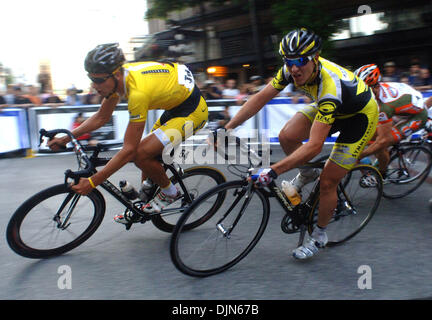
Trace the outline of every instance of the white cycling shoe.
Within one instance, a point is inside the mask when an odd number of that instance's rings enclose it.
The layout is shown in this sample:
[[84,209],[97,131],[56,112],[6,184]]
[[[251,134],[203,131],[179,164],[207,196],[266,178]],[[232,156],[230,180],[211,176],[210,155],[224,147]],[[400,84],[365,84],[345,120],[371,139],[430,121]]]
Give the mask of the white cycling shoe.
[[293,250],[293,257],[297,259],[302,260],[308,259],[312,257],[318,253],[320,249],[324,248],[326,245],[328,241],[327,235],[325,233],[324,236],[320,237],[323,238],[319,241],[311,237],[309,237],[309,239],[305,241],[303,245]]
[[319,177],[320,173],[318,169],[312,169],[314,170],[310,170],[310,173],[302,172],[298,173],[297,175],[291,182],[298,192],[300,192],[303,187],[307,184],[308,184],[314,181]]
[[180,191],[177,192],[176,196],[172,197],[165,194],[164,192],[160,191],[150,202],[143,206],[142,210],[147,213],[160,213],[163,209],[182,197],[182,195]]

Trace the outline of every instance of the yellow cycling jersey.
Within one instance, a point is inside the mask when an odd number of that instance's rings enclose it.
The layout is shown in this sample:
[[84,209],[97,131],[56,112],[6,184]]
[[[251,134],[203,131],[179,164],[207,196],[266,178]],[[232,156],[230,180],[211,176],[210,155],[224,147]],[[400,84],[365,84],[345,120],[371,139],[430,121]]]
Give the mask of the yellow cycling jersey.
[[188,99],[195,87],[194,79],[192,74],[185,65],[174,63],[166,63],[150,61],[129,63],[123,65],[124,71],[124,78],[125,92],[128,103],[128,109],[131,122],[142,122],[147,120],[147,111],[153,109],[171,110],[180,105]]
[[312,82],[303,86],[296,86],[294,81],[286,65],[281,68],[271,83],[274,88],[280,91],[284,89],[288,84],[292,83],[317,103],[318,111],[314,120],[331,125],[337,119],[341,119],[350,117],[362,110],[373,96],[371,89],[361,80],[350,71],[336,64],[319,56],[318,71],[318,75]]

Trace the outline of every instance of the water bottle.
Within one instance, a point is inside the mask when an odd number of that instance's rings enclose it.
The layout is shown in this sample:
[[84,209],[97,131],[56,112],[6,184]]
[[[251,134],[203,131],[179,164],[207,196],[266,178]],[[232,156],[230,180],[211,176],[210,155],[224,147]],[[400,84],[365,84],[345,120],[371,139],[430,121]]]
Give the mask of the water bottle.
[[360,160],[360,162],[361,164],[372,165],[372,162],[370,158],[368,157],[364,157],[364,158]]
[[121,180],[119,184],[121,191],[126,198],[130,200],[133,200],[137,198],[138,197],[138,193],[135,189],[128,181],[124,180]]
[[151,195],[150,196],[151,189],[152,189],[154,185],[151,179],[147,179],[143,181],[139,192],[139,199],[140,197],[141,201],[146,202],[148,201]]
[[282,189],[285,194],[288,198],[291,203],[295,206],[299,204],[301,201],[301,195],[300,195],[292,184],[291,182],[287,181],[283,180],[285,181],[282,181]]

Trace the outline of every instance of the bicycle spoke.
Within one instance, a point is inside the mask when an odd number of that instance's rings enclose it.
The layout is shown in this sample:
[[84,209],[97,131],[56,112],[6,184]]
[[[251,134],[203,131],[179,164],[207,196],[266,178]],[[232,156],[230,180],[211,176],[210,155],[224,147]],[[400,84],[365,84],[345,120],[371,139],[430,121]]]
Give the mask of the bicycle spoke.
[[[338,187],[338,202],[332,218],[329,223],[326,230],[329,241],[328,245],[332,245],[341,243],[351,238],[355,235],[368,223],[375,212],[379,204],[382,192],[382,181],[380,176],[376,169],[366,166],[359,166],[351,170]],[[314,208],[314,214],[318,214],[319,208],[319,202]],[[316,224],[316,216],[314,221]]]
[[[51,249],[62,246],[74,240],[87,229],[93,218],[93,214],[88,212],[89,204],[88,200],[76,195],[72,197],[66,196],[66,200],[60,200],[65,195],[61,195],[47,199],[31,210],[33,215],[27,215],[21,224],[20,233],[23,243],[36,249],[41,250]],[[55,208],[57,203],[61,204],[58,210]],[[68,201],[70,206],[65,206]],[[55,219],[56,216],[60,219]]]
[[[196,203],[186,211],[173,234],[171,245],[171,255],[176,266],[189,275],[202,276],[220,272],[238,262],[251,250],[263,233],[268,220],[268,208],[264,196],[253,190],[247,198],[246,193],[247,189],[241,183],[234,181],[223,185],[197,199]],[[202,212],[201,208],[205,206],[205,202],[214,200],[220,192],[226,192],[225,200],[217,212],[207,221],[203,225],[184,233],[182,229],[194,212]]]
[[392,156],[389,163],[384,186],[384,196],[388,198],[399,198],[408,195],[419,187],[427,177],[432,164],[432,156],[429,150],[423,147],[415,145],[408,146],[405,146]]

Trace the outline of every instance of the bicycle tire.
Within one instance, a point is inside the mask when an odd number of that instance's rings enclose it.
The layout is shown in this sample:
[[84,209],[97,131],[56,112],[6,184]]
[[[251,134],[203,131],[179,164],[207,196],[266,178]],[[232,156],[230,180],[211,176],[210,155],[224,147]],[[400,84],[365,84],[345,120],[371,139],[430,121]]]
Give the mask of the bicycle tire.
[[[248,187],[247,181],[237,180],[224,183],[208,191],[195,201],[181,217],[172,234],[170,245],[170,256],[176,268],[184,274],[195,277],[204,277],[220,273],[232,267],[246,257],[259,241],[264,232],[268,222],[270,213],[268,198],[258,189],[252,188],[250,197],[244,197]],[[193,212],[200,209],[207,199],[217,196],[220,192],[226,194],[226,200],[213,217],[204,224],[188,232],[183,232],[184,228]],[[234,223],[240,212],[244,212],[242,216]],[[236,226],[228,233],[233,224]],[[245,210],[252,206],[253,210]]]
[[[38,259],[61,255],[77,247],[87,240],[95,232],[102,222],[105,212],[105,202],[101,193],[95,189],[86,196],[80,196],[74,193],[64,184],[60,184],[43,190],[26,200],[15,212],[11,218],[8,225],[6,234],[8,244],[14,252],[24,257]],[[70,198],[63,209],[68,205],[73,206],[71,215],[67,225],[64,229],[58,228],[58,223],[53,218],[64,202],[70,194]],[[46,243],[50,240],[60,241],[61,237],[69,238],[58,244],[53,245]],[[87,214],[89,204],[93,206],[93,213]],[[83,231],[77,233],[78,228],[84,225]],[[84,223],[84,219],[90,220],[88,226]],[[81,214],[80,209],[85,208],[85,214]],[[56,237],[51,233],[49,231],[56,232]],[[74,206],[73,199],[77,200]],[[76,234],[73,238],[68,236]],[[29,236],[34,233],[34,237]],[[40,240],[38,244],[36,240]]]
[[[383,191],[383,185],[382,178],[378,170],[374,166],[360,164],[349,171],[338,187],[338,203],[332,218],[327,226],[326,231],[329,240],[327,246],[331,247],[345,242],[352,238],[356,235],[369,223],[379,206]],[[308,219],[308,232],[312,235],[313,228],[316,224],[319,206],[319,197],[318,197],[311,209]]]
[[[185,169],[183,174],[182,179],[191,196],[192,200],[198,198],[200,194],[227,181],[225,177],[219,170],[211,167],[201,166],[199,167],[194,167]],[[163,213],[152,216],[152,222],[156,227],[162,231],[172,233],[179,218],[179,214],[169,215],[165,215]],[[190,230],[206,222],[217,210],[222,204],[224,200],[224,195],[221,194],[207,213],[197,216],[195,221],[193,221],[184,227],[184,230]],[[178,184],[174,176],[171,178],[172,184]],[[203,183],[205,186],[210,185],[205,189],[201,189],[200,187]],[[178,205],[178,201],[173,204],[173,206]],[[192,183],[191,181],[197,182],[199,184]],[[190,203],[185,204],[190,206]],[[180,186],[177,187],[181,190]]]
[[383,195],[385,198],[392,199],[402,198],[410,194],[418,188],[427,178],[432,166],[432,153],[428,148],[418,145],[402,146],[398,152],[391,156],[387,169],[386,185],[384,183]]

